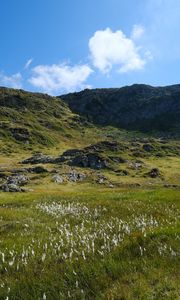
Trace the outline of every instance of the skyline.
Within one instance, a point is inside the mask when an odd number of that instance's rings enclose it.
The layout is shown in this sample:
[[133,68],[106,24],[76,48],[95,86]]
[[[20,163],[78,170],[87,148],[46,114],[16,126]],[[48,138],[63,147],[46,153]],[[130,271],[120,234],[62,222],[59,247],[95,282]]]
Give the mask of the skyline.
[[170,4],[169,0],[147,0],[125,1],[111,0],[88,1],[77,0],[75,4],[72,0],[66,1],[32,0],[25,3],[21,0],[16,3],[12,0],[2,0],[0,6],[2,17],[0,22],[1,26],[0,71],[0,86],[19,88],[31,91],[45,92],[54,95],[77,91],[87,88],[119,87],[136,83],[155,85],[166,85],[179,83],[180,54],[180,39],[178,31],[180,23],[180,1],[172,0]]

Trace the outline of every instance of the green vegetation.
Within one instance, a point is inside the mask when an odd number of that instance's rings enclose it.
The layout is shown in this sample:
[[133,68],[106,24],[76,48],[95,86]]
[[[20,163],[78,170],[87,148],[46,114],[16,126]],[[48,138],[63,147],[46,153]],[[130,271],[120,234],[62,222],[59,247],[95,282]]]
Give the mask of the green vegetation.
[[179,225],[178,221],[179,211],[178,192],[174,190],[117,190],[82,188],[81,192],[75,191],[44,195],[38,193],[20,194],[14,195],[0,194],[0,235],[1,239],[0,258],[0,299],[133,299],[179,299],[180,293],[178,281],[179,271]]
[[180,115],[180,84],[163,87],[157,87],[141,84],[133,84],[135,85],[118,88],[94,89],[87,89],[78,93],[73,93],[61,96],[61,97],[69,106],[74,112],[86,117],[94,123],[102,125],[109,125],[130,130],[139,130],[142,132],[147,132],[156,135],[162,135],[166,134],[177,136],[180,134],[180,127],[179,123]]
[[[174,103],[166,126],[161,126],[165,116],[163,110],[176,101],[178,96],[178,85],[165,89],[142,86],[133,86],[129,91],[128,87],[122,89],[124,96],[118,99],[119,89],[87,91],[67,96],[69,100],[64,98],[64,102],[58,98],[40,94],[30,93],[20,90],[0,88],[0,278],[0,300],[39,300],[88,299],[129,300],[133,299],[146,300],[180,300],[179,277],[179,251],[180,247],[179,206],[180,156],[178,124],[178,101],[175,109]],[[142,117],[134,128],[133,123],[127,126],[118,121],[121,114],[116,114],[117,110],[128,104],[126,110],[122,111],[126,120],[134,98],[132,116],[138,115],[138,109],[142,108],[142,114],[148,111],[152,117],[152,104],[165,103],[157,118],[146,121]],[[77,107],[81,99],[85,99],[78,116],[71,102]],[[145,133],[148,125],[152,130]],[[98,112],[98,107],[102,108],[102,114]],[[108,107],[109,103],[113,109],[113,113]],[[104,98],[108,105],[104,108]],[[89,114],[84,113],[88,108]],[[108,121],[104,119],[108,114]],[[72,111],[65,102],[74,110]]]

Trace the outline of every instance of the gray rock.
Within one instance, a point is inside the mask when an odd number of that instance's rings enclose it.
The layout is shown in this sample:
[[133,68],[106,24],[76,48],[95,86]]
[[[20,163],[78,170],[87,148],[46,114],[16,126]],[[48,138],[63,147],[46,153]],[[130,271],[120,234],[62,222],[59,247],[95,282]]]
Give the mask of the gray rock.
[[7,177],[6,181],[1,187],[2,191],[7,192],[23,192],[24,190],[25,189],[20,186],[24,186],[26,183],[27,185],[28,179],[29,181],[28,177],[22,174],[14,174],[16,175]]
[[104,182],[104,178],[99,178],[98,181],[99,184],[103,184]]
[[12,183],[10,184],[6,183],[1,187],[2,189],[2,191],[7,192],[22,192],[23,190],[17,185]]
[[105,184],[103,183],[107,182],[107,177],[106,177],[102,174],[98,174],[98,178],[97,183],[101,184]]
[[86,177],[86,175],[81,173],[79,173],[73,170],[74,171],[72,171],[68,174],[67,175],[69,181],[75,182],[84,180]]
[[131,162],[129,165],[130,168],[134,170],[138,170],[142,168],[143,166],[143,162],[139,161],[134,161],[136,162]]
[[7,182],[6,182],[9,186],[9,184],[20,185],[25,185],[28,181],[29,180],[28,177],[23,174],[15,174],[15,176],[11,176],[7,177]]
[[44,155],[41,153],[37,153],[35,154],[31,157],[22,161],[23,164],[32,164],[47,163],[54,163],[55,161],[55,159],[50,156]]
[[143,146],[143,150],[147,151],[145,152],[150,152],[154,150],[154,147],[150,144],[144,144]]
[[63,183],[64,179],[63,181],[63,177],[57,174],[56,174],[52,176],[52,180],[56,183],[60,184]]
[[84,167],[88,167],[94,169],[102,169],[107,168],[109,164],[108,163],[107,159],[104,158],[97,153],[89,153],[85,154],[79,155],[75,157],[71,160],[70,165],[75,166]]
[[110,189],[111,188],[114,188],[114,185],[113,184],[109,184]]
[[148,173],[148,175],[152,178],[156,178],[161,176],[160,170],[158,168],[155,168],[151,169]]

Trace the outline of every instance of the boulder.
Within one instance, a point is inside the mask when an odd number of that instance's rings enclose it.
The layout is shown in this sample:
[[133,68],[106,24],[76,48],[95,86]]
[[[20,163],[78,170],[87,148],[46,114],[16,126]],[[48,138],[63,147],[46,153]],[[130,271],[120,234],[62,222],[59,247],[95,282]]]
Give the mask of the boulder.
[[63,177],[57,174],[53,175],[52,178],[53,182],[60,184],[63,183],[64,179],[63,181]]
[[159,169],[158,168],[155,168],[151,169],[148,173],[148,174],[151,178],[155,178],[160,177],[161,174]]
[[109,184],[110,189],[111,188],[114,188],[114,185],[113,184]]
[[81,181],[85,179],[86,177],[86,175],[82,173],[79,173],[74,170],[69,173],[67,175],[68,180],[74,182]]
[[15,184],[11,183],[12,184],[5,183],[5,184],[1,186],[2,191],[7,192],[22,192],[23,191],[22,188]]
[[147,151],[145,152],[150,152],[154,150],[154,147],[150,144],[144,144],[143,146],[143,150]]

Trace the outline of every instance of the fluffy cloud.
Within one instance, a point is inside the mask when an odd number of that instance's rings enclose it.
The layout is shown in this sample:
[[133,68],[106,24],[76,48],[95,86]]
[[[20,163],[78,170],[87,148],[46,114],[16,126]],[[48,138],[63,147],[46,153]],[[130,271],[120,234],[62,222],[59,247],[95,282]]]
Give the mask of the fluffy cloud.
[[91,68],[87,65],[83,65],[69,66],[65,64],[59,64],[61,65],[54,64],[52,65],[39,65],[32,69],[33,75],[29,80],[30,83],[34,86],[46,92],[54,94],[54,93],[61,92],[70,92],[78,90],[87,87],[85,83],[90,74],[93,72]]
[[137,40],[142,37],[145,31],[144,27],[140,25],[134,25],[133,28],[131,35],[131,37],[133,40]]
[[13,88],[18,88],[18,89],[22,88],[22,75],[19,73],[14,74],[10,76],[5,75],[2,73],[0,73],[0,84],[1,86],[5,86]]
[[120,72],[125,72],[142,69],[146,62],[144,58],[142,58],[139,52],[139,48],[137,47],[132,39],[126,37],[124,33],[120,30],[113,32],[109,27],[105,30],[96,31],[89,41],[89,47],[93,64],[96,67],[103,73],[107,73],[111,70],[114,65],[117,66]]

